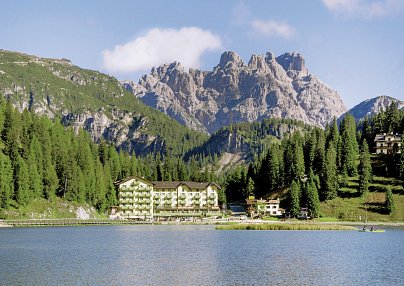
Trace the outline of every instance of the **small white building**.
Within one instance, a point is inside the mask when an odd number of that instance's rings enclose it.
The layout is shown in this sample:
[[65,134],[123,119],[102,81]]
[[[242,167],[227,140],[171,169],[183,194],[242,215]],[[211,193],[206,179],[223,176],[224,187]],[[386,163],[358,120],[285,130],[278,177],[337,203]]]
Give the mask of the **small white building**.
[[263,199],[256,199],[253,197],[248,198],[250,199],[246,199],[246,204],[248,212],[250,216],[253,216],[257,214],[261,214],[273,216],[280,216],[282,215],[282,211],[279,207],[280,203],[280,200],[276,199],[271,199],[267,200]]

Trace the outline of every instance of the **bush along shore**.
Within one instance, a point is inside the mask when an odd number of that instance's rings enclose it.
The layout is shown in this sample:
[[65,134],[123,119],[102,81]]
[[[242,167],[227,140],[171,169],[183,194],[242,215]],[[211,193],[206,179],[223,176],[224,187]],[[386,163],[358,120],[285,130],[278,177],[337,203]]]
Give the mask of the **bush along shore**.
[[357,230],[357,228],[350,226],[343,225],[325,224],[235,224],[231,225],[222,225],[216,226],[216,230],[318,230],[322,231],[327,230]]

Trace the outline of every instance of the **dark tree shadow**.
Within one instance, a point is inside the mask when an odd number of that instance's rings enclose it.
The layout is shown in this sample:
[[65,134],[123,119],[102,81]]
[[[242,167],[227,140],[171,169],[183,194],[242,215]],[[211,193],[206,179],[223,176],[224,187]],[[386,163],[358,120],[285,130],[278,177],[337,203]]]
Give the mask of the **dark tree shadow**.
[[367,210],[369,212],[380,214],[384,214],[386,213],[384,205],[384,203],[380,202],[374,202],[372,203],[368,203],[365,205],[360,206],[362,207],[358,207],[363,210]]
[[360,196],[359,192],[355,189],[350,189],[349,191],[345,190],[338,190],[338,197],[345,198],[355,198],[360,197]]

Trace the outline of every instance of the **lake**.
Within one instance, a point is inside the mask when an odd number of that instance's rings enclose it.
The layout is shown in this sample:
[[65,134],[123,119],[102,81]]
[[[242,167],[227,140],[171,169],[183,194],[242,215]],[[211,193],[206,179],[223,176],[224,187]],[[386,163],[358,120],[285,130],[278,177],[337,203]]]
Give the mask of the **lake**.
[[214,230],[214,226],[199,225],[146,225],[144,226],[113,226],[34,228],[0,228],[0,285],[404,285],[404,230],[386,229],[386,233],[368,233],[353,231],[225,231]]

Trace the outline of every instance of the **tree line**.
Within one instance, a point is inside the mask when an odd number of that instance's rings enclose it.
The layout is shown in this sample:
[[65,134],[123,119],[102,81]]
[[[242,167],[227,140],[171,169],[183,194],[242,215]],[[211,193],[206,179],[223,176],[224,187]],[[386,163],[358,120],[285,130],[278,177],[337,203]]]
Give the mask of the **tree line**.
[[[260,198],[275,192],[282,193],[282,189],[288,190],[288,198],[285,207],[290,210],[292,216],[297,216],[301,207],[308,207],[312,216],[320,216],[320,201],[332,200],[338,196],[340,188],[347,185],[349,178],[357,176],[359,181],[358,196],[364,196],[369,190],[369,186],[373,177],[373,168],[370,154],[374,151],[374,139],[376,134],[392,132],[402,134],[404,130],[404,110],[397,110],[397,104],[393,103],[384,111],[379,113],[372,117],[368,117],[357,124],[353,116],[348,113],[339,123],[335,120],[324,129],[315,128],[297,131],[285,138],[279,143],[274,143],[253,162],[248,167],[238,166],[228,173],[225,180],[226,188],[226,196],[228,201],[241,201],[251,195]],[[404,181],[404,143],[401,154],[393,154],[381,156],[387,162],[384,175],[394,176]]]
[[[320,214],[319,202],[332,199],[338,196],[338,188],[346,184],[349,177],[358,176],[360,182],[358,192],[361,196],[368,191],[372,176],[370,154],[375,133],[393,132],[404,133],[404,112],[397,110],[397,106],[392,105],[385,111],[356,125],[354,118],[350,115],[345,116],[338,126],[336,119],[323,130],[297,123],[298,128],[294,128],[295,121],[288,121],[288,129],[296,131],[281,140],[270,141],[269,145],[263,147],[261,138],[271,134],[279,127],[282,121],[266,119],[262,124],[254,123],[249,125],[244,123],[240,125],[244,134],[258,144],[253,149],[255,159],[247,166],[240,165],[233,167],[227,173],[217,173],[219,154],[189,153],[185,147],[183,153],[178,155],[177,151],[151,154],[142,157],[116,150],[114,146],[104,141],[98,144],[94,143],[87,132],[81,130],[76,135],[71,127],[63,126],[57,118],[53,120],[43,116],[39,116],[26,110],[21,113],[12,106],[10,102],[0,98],[0,208],[16,208],[27,204],[37,198],[52,200],[57,197],[76,202],[89,204],[104,213],[109,207],[118,204],[114,182],[126,177],[135,175],[158,181],[215,181],[222,186],[219,199],[221,203],[243,200],[250,195],[261,197],[284,188],[290,189],[287,206],[295,215],[301,206],[308,206],[314,216]],[[404,156],[402,151],[401,156],[394,155],[391,161],[393,166],[389,172],[394,176],[404,178]],[[240,128],[236,125],[231,128]]]
[[118,152],[115,147],[104,141],[99,144],[94,143],[87,132],[82,130],[75,134],[72,128],[63,126],[58,119],[51,120],[46,117],[37,115],[26,110],[21,113],[1,97],[0,102],[0,207],[5,209],[14,208],[26,205],[36,198],[42,198],[52,201],[55,197],[60,197],[70,201],[89,204],[101,212],[105,212],[109,207],[118,204],[116,190],[114,182],[132,175],[144,177],[150,180],[163,180],[168,181],[177,180],[212,181],[217,180],[214,173],[214,167],[217,162],[216,156],[193,155],[186,162],[180,157],[169,154],[163,157],[160,153],[139,157],[122,151]]

